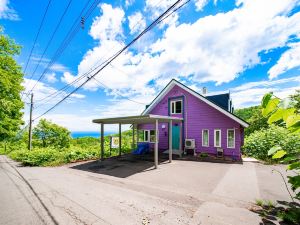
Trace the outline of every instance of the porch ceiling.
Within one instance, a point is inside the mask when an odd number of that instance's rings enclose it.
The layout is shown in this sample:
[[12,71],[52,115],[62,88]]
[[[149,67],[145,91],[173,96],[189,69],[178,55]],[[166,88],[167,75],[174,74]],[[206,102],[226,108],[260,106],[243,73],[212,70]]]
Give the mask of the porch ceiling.
[[106,124],[136,124],[151,123],[155,123],[156,120],[158,120],[158,122],[162,122],[179,121],[183,121],[183,118],[179,118],[170,116],[165,116],[150,114],[146,114],[148,115],[142,115],[132,116],[122,117],[108,118],[104,118],[96,119],[92,120],[93,123]]

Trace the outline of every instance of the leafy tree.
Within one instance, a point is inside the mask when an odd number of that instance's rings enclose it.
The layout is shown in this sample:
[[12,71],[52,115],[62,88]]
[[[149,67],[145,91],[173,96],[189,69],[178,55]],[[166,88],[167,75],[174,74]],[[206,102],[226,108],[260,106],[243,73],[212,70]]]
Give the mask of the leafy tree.
[[3,34],[3,30],[0,26],[0,141],[7,140],[7,139],[15,136],[20,127],[23,123],[22,118],[23,112],[22,114],[21,110],[24,106],[20,96],[20,92],[24,89],[21,84],[23,80],[23,74],[20,67],[17,63],[13,57],[20,53],[20,46],[15,43],[14,40]]
[[296,93],[293,95],[291,95],[291,98],[294,102],[294,108],[296,109],[299,114],[300,112],[300,90],[296,90]]
[[[274,96],[273,93],[268,93],[263,97],[262,102],[262,113],[265,117],[269,117],[268,122],[269,124],[276,123],[280,123],[284,124],[287,129],[295,135],[295,138],[300,139],[300,116],[299,112],[295,107],[295,101],[290,97],[282,100]],[[275,159],[282,160],[282,162],[289,163],[287,167],[288,170],[292,170],[295,174],[292,176],[288,176],[288,181],[291,185],[292,189],[295,193],[295,198],[300,200],[300,148],[290,149],[277,143],[268,151],[268,155]],[[295,206],[290,208],[284,212],[283,218],[298,225],[299,219],[300,211],[299,207]]]
[[269,126],[269,124],[267,122],[268,118],[262,116],[261,107],[262,106],[254,106],[250,107],[236,110],[234,114],[245,120],[250,124],[248,128],[245,129],[245,136],[249,136],[252,133],[258,130],[260,130],[264,128],[268,128]]
[[42,145],[42,147],[47,147],[51,146],[63,148],[69,147],[71,139],[70,132],[65,128],[45,119],[41,119],[38,124],[33,130],[33,137],[38,140],[38,144]]

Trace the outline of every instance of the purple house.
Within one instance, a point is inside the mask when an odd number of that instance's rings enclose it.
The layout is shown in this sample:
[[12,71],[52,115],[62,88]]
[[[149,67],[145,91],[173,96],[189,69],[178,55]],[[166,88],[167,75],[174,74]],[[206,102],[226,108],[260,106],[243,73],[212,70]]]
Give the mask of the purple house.
[[[151,149],[155,149],[156,157],[157,158],[158,151],[169,153],[170,161],[172,160],[172,154],[181,154],[185,152],[192,152],[194,154],[205,153],[232,157],[236,159],[241,159],[241,153],[240,149],[243,144],[244,134],[244,129],[249,124],[233,114],[233,108],[230,93],[209,96],[200,94],[179,82],[173,79],[168,84],[142,113],[140,116],[99,119],[92,121],[103,125],[109,123],[119,123],[121,132],[121,124],[133,124],[133,133],[135,128],[139,134],[142,132],[143,135],[137,135],[139,137],[143,136],[142,140],[136,140],[139,142],[149,143]],[[157,166],[157,159],[155,159],[155,165]]]

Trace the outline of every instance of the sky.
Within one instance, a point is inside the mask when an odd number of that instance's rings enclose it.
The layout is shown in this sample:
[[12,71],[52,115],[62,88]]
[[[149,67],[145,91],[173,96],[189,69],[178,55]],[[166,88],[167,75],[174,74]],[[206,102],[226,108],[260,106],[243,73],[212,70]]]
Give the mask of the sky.
[[[94,118],[134,115],[140,114],[170,80],[174,78],[200,93],[205,86],[210,94],[230,91],[235,109],[259,104],[262,97],[265,93],[272,91],[279,97],[284,98],[295,92],[300,86],[300,0],[191,0],[145,35],[110,64],[82,87],[67,100],[42,117],[64,126],[73,131],[99,131],[99,126],[91,122]],[[79,26],[81,18],[80,14],[85,4],[93,5],[93,0],[51,0],[35,46],[34,42],[49,0],[30,0],[24,1],[0,0],[0,25],[4,28],[4,32],[22,46],[21,54],[15,58],[24,69],[28,60],[24,82],[25,92],[29,92],[33,87],[34,99],[33,119],[39,116],[88,78],[84,78],[77,83],[72,83],[76,78],[100,65],[132,40],[148,25],[177,0],[150,0],[142,1],[134,0],[98,1],[93,10],[85,17],[83,26]],[[54,56],[71,28],[73,23],[79,24],[73,37],[58,56]],[[68,84],[71,86],[65,92],[42,101],[41,100]],[[27,103],[24,112],[24,120],[28,121],[29,109]],[[106,126],[106,131],[116,131],[117,126]],[[29,96],[23,95],[24,102],[29,103]],[[43,73],[42,79],[37,81]]]

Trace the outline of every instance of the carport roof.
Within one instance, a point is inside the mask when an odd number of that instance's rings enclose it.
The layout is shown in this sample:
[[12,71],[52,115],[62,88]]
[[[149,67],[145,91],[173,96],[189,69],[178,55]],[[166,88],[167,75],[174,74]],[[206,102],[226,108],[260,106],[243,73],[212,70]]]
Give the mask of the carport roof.
[[156,119],[157,120],[160,122],[178,121],[182,121],[184,119],[182,118],[175,117],[169,116],[165,116],[150,114],[146,114],[148,115],[142,115],[132,116],[122,117],[108,118],[104,118],[96,119],[92,120],[93,123],[106,124],[119,124],[117,123],[124,124],[134,124],[151,123],[155,123]]

